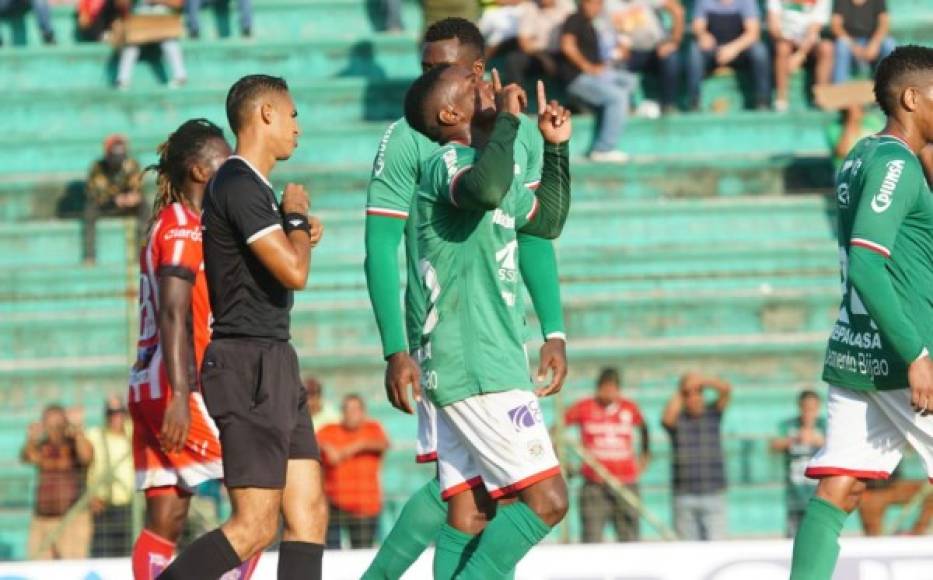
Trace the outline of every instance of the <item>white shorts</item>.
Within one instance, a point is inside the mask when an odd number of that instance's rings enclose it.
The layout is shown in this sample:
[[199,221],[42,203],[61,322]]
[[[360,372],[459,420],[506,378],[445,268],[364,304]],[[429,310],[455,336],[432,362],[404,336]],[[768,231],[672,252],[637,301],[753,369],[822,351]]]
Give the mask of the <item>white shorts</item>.
[[560,467],[535,395],[531,391],[511,390],[504,392],[478,395],[437,409],[438,472],[443,500],[483,484],[493,499],[508,497],[540,481],[560,474]]
[[924,461],[929,479],[933,482],[933,416],[922,417],[911,408],[909,389],[873,392],[858,391],[830,385],[828,399],[828,427],[825,445],[807,465],[806,477],[817,478],[835,475],[848,475],[864,479],[887,479],[900,462],[906,445],[912,446]]
[[417,426],[416,461],[419,463],[427,463],[436,461],[438,456],[437,451],[437,409],[433,402],[424,394],[416,404],[417,416]]

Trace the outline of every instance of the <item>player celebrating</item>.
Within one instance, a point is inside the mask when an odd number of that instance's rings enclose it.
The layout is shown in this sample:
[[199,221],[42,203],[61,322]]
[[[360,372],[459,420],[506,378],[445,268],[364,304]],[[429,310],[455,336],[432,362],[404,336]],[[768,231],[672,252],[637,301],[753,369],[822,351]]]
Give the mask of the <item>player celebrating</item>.
[[[526,97],[520,88],[511,84],[493,98],[492,88],[471,69],[442,65],[427,72],[412,85],[405,99],[405,116],[410,126],[443,145],[425,164],[415,206],[422,287],[429,301],[422,331],[421,385],[437,407],[438,469],[443,498],[449,502],[447,522],[438,538],[434,563],[434,578],[505,578],[519,560],[564,517],[568,505],[566,488],[535,394],[525,389],[531,386],[523,344],[523,312],[518,308],[517,231],[552,239],[559,235],[568,214],[570,181],[567,139],[572,131],[568,112],[555,103],[547,104],[542,83],[538,82],[539,128],[546,142],[541,184],[537,194],[514,180],[514,145]],[[492,519],[496,500],[518,495],[517,508]],[[548,388],[537,391],[540,396],[557,390]]]
[[910,444],[924,460],[929,477],[933,478],[933,367],[928,350],[933,344],[933,201],[917,155],[933,140],[933,48],[906,46],[899,48],[879,64],[875,79],[875,98],[888,118],[884,131],[861,140],[850,152],[837,176],[838,230],[844,295],[838,320],[829,341],[823,376],[829,384],[827,437],[824,448],[809,462],[807,476],[821,479],[815,497],[811,501],[795,538],[791,580],[830,580],[839,554],[838,538],[847,515],[856,508],[866,480],[887,478],[900,462],[905,446]]
[[[419,374],[416,359],[425,307],[419,280],[415,222],[410,212],[423,161],[438,149],[438,145],[414,130],[402,118],[388,127],[377,153],[367,199],[365,272],[387,362],[386,383],[393,404],[409,413],[408,388],[419,384]],[[565,339],[556,264],[552,242],[539,237],[518,233],[518,264],[541,322],[545,343],[541,350],[539,375],[552,369],[554,386],[561,385],[566,374]],[[446,518],[446,505],[440,498],[439,484],[436,477],[411,496],[363,578],[368,579],[398,579],[437,535]],[[447,18],[434,24],[426,30],[422,52],[422,67],[425,71],[442,64],[454,64],[473,69],[480,77],[485,71],[483,36],[473,23],[461,18]],[[522,114],[514,155],[519,174],[515,179],[531,187],[538,185],[543,157],[543,141],[535,124]],[[427,397],[416,400],[418,421],[418,462],[427,462],[436,459],[435,409]],[[405,301],[407,345],[398,296],[399,281],[397,249],[404,231],[408,278]]]
[[[134,424],[133,445],[138,487],[146,493],[146,521],[132,552],[134,580],[154,580],[169,563],[187,515],[192,490],[204,481],[223,477],[219,443],[215,425],[206,413],[193,370],[198,367],[210,337],[210,312],[202,259],[200,212],[205,186],[221,163],[231,154],[221,128],[202,118],[185,122],[158,148],[159,162],[154,167],[158,176],[158,191],[149,238],[141,254],[140,305],[141,330],[138,345],[138,357],[131,374],[129,405]],[[249,578],[258,556],[240,566],[240,578]]]
[[226,484],[231,499],[232,515],[221,527],[197,539],[162,573],[161,580],[214,579],[266,548],[278,534],[281,515],[284,522],[278,562],[278,580],[320,580],[326,514],[319,453],[299,372],[297,355],[289,342],[293,291],[306,286],[311,252],[321,237],[321,228],[308,216],[309,202],[306,190],[297,184],[287,185],[280,204],[267,177],[277,162],[290,158],[300,134],[294,102],[283,79],[264,75],[249,75],[238,80],[227,93],[227,118],[237,138],[237,150],[217,171],[205,195],[202,223],[205,271],[214,320],[213,333],[202,364],[202,382],[206,407],[218,425]]

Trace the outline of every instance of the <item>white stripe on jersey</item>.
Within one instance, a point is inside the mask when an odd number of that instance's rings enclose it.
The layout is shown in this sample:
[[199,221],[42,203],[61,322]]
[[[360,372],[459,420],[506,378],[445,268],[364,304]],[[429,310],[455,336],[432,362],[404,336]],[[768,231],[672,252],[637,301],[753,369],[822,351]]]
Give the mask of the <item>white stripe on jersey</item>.
[[171,261],[173,265],[179,265],[183,254],[184,246],[184,241],[181,239],[179,239],[174,242],[173,253]]
[[180,203],[176,202],[171,205],[177,220],[179,226],[187,226],[187,218],[186,213],[184,209]]

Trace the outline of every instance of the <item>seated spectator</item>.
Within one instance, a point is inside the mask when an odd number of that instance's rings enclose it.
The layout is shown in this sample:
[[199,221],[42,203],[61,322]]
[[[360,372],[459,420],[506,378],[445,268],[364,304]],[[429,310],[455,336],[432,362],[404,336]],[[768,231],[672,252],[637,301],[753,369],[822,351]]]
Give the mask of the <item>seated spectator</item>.
[[93,448],[83,433],[83,410],[76,408],[67,410],[53,403],[44,409],[40,422],[30,424],[27,441],[21,452],[21,461],[36,466],[38,473],[35,495],[34,515],[30,526],[27,553],[28,559],[87,559],[92,533],[91,518],[86,508],[75,507],[84,490],[85,471],[93,458]]
[[809,390],[800,393],[798,400],[799,414],[783,421],[778,425],[779,436],[770,442],[771,450],[784,453],[785,467],[785,486],[787,517],[787,536],[791,538],[795,537],[809,501],[815,493],[818,481],[809,479],[805,475],[806,465],[825,443],[826,421],[820,415],[821,399],[816,392]]
[[849,80],[854,64],[858,68],[860,73],[867,76],[872,68],[895,49],[895,41],[888,35],[890,26],[886,0],[835,0],[832,11],[831,28],[835,41],[835,59],[832,82],[841,83]]
[[[164,34],[155,34],[163,38],[151,42],[159,44],[164,58],[168,63],[171,76],[169,80],[169,86],[175,88],[182,86],[187,82],[187,75],[184,65],[181,47],[173,27],[165,30]],[[130,14],[137,15],[155,15],[178,14],[185,0],[142,0],[142,5],[136,5],[134,0],[116,0],[118,9],[123,16],[125,23],[130,22],[127,18]],[[123,90],[128,89],[131,83],[133,70],[140,54],[141,45],[123,41],[120,53],[116,81],[116,88]]]
[[[650,460],[650,443],[648,427],[636,403],[623,397],[620,391],[620,377],[617,369],[607,368],[602,371],[597,381],[595,396],[578,401],[566,411],[564,420],[566,426],[579,425],[582,447],[610,474],[636,496],[639,495],[638,479]],[[579,499],[583,543],[601,543],[607,520],[612,522],[619,542],[639,540],[639,515],[636,509],[619,498],[607,482],[588,465],[584,465],[581,471],[585,482],[581,488]],[[636,433],[640,435],[640,454],[636,447]]]
[[776,92],[774,106],[775,110],[783,112],[789,108],[788,88],[790,75],[794,74],[804,66],[808,59],[813,59],[815,66],[814,75],[816,85],[830,83],[833,54],[832,42],[821,38],[822,29],[829,24],[830,0],[768,0],[768,26],[775,48],[775,78]]
[[700,110],[700,85],[706,74],[714,68],[727,67],[747,69],[753,78],[755,107],[759,109],[767,109],[770,101],[770,80],[771,74],[767,49],[760,39],[760,15],[757,0],[697,0],[694,13],[693,28],[695,40],[691,46],[687,66],[688,99],[691,110]]
[[[658,73],[660,82],[660,103],[662,111],[671,112],[676,109],[682,67],[679,51],[684,32],[684,10],[679,0],[611,0],[609,7],[609,15],[616,34],[618,60],[623,62],[629,71],[644,73],[650,71]],[[672,25],[667,31],[662,22],[662,12],[666,12]]]
[[115,4],[112,0],[78,0],[76,7],[77,29],[76,33],[79,41],[84,42],[97,42],[103,40],[105,35],[110,29],[117,16]]
[[[189,38],[196,39],[200,37],[200,13],[204,0],[184,0],[184,9]],[[247,38],[252,36],[253,20],[253,13],[252,0],[237,0],[237,6],[239,18],[240,29],[242,36]],[[231,0],[205,0],[208,2],[225,3],[229,3]],[[396,0],[388,0],[391,2]]]
[[324,489],[330,504],[330,516],[326,541],[327,548],[341,548],[341,529],[347,529],[352,548],[368,548],[373,546],[382,506],[381,489],[379,474],[383,455],[390,445],[380,423],[368,418],[362,398],[356,395],[348,395],[343,401],[341,422],[323,427],[317,434],[324,470]]
[[135,473],[132,454],[131,429],[126,408],[119,397],[113,396],[107,399],[105,407],[105,424],[101,427],[89,429],[87,435],[94,451],[94,459],[89,468],[87,483],[91,498],[90,503],[94,526],[93,538],[91,546],[91,558],[130,556],[132,543],[132,502],[135,491]]
[[525,2],[519,15],[518,27],[517,46],[506,54],[504,70],[506,81],[524,86],[529,75],[540,77],[555,77],[558,71],[557,62],[560,45],[560,29],[567,18],[574,10],[572,2],[568,0],[537,0],[533,2]]
[[613,69],[605,57],[594,22],[603,11],[603,0],[579,0],[579,10],[569,17],[562,27],[560,43],[562,57],[560,61],[560,76],[567,86],[568,93],[585,104],[599,108],[598,128],[589,152],[590,161],[625,163],[630,158],[627,154],[617,149],[624,127],[630,104],[630,95],[634,85],[634,78],[630,73]]
[[483,2],[484,8],[477,25],[486,41],[487,51],[486,57],[491,59],[506,43],[512,44],[516,38],[518,33],[520,14],[522,10],[523,0],[490,0]]
[[310,414],[315,431],[319,432],[323,427],[340,422],[340,415],[333,407],[324,400],[322,384],[314,377],[308,377],[304,380],[304,384],[307,395],[307,409]]
[[[48,45],[52,45],[56,44],[56,40],[49,7],[48,0],[27,0],[35,14],[37,22],[42,38],[44,44]],[[20,0],[0,0],[0,16],[3,16],[12,11],[18,8],[21,4]],[[3,46],[3,40],[0,36],[0,46]]]
[[86,184],[84,240],[84,258],[86,263],[93,263],[96,259],[96,221],[101,216],[136,216],[139,222],[138,232],[142,232],[149,212],[141,189],[142,181],[142,174],[139,163],[129,155],[128,144],[124,136],[115,134],[108,137],[104,143],[104,156],[92,164]]
[[404,26],[402,18],[402,0],[382,0],[383,22],[383,31],[391,33],[399,33],[404,31]]

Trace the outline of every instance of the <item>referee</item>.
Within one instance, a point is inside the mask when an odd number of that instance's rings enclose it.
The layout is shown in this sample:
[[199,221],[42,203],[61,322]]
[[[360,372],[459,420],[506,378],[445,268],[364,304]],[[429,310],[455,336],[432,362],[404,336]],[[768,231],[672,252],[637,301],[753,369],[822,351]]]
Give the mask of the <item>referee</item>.
[[275,541],[281,512],[285,526],[279,550],[278,573],[279,580],[320,579],[327,510],[323,493],[319,451],[306,404],[296,353],[288,341],[293,292],[306,285],[311,251],[320,239],[323,227],[313,218],[308,219],[309,197],[302,185],[288,184],[279,205],[267,177],[277,162],[289,159],[300,135],[294,103],[284,79],[262,75],[249,75],[234,83],[225,101],[228,120],[237,140],[236,152],[218,170],[204,199],[202,220],[204,260],[214,321],[212,340],[205,353],[201,376],[204,401],[220,432],[225,480],[233,509],[229,521],[193,542],[160,576],[161,580],[214,580]]

